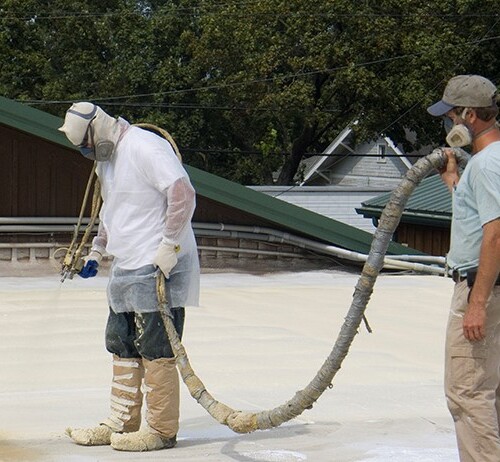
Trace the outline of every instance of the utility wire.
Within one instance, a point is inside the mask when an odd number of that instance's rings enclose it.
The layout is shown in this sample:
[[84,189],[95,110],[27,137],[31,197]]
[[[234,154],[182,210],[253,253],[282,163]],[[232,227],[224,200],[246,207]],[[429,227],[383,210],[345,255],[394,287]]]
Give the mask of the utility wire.
[[[292,109],[303,110],[303,106],[292,106],[266,107],[242,106],[213,106],[207,105],[185,104],[155,103],[133,103],[111,102],[100,103],[101,106],[133,107],[140,108],[159,108],[177,110],[215,110],[237,112],[274,112],[283,109]],[[41,100],[25,100],[17,99],[16,101],[35,106],[40,105],[49,104],[49,102]],[[328,113],[334,113],[339,112],[339,109],[326,107],[319,109],[321,112]],[[72,101],[50,102],[51,104],[69,104],[76,101],[70,100]]]
[[[111,102],[119,100],[171,95],[191,93],[201,91],[216,90],[241,86],[298,78],[327,73],[332,73],[346,69],[351,69],[406,59],[406,58],[420,56],[427,52],[423,51],[417,53],[413,53],[358,63],[339,66],[325,69],[300,72],[279,76],[236,82],[183,89],[172,90],[161,92],[147,93],[117,96],[111,97],[103,97],[89,98],[89,101],[96,102],[103,102],[103,104],[111,104]],[[15,100],[30,104],[71,104],[76,100]],[[487,41],[498,40],[500,35],[467,42],[461,46],[476,45]],[[392,126],[397,120],[390,125],[386,129]],[[439,82],[434,89],[443,82]],[[405,112],[400,118],[407,114]],[[500,16],[495,24],[500,20]],[[413,107],[406,111],[409,112]]]
[[[93,98],[90,100],[94,102],[103,101],[114,101],[122,99],[127,99],[149,97],[176,94],[190,93],[200,91],[215,90],[240,86],[251,85],[276,81],[281,80],[285,80],[303,77],[325,73],[332,73],[340,70],[352,68],[365,67],[370,65],[384,63],[403,59],[423,54],[423,52],[402,55],[394,57],[380,59],[361,63],[344,65],[336,67],[319,70],[300,72],[279,76],[251,80],[198,87],[193,88],[173,90],[161,92],[127,95],[112,97],[103,97]],[[25,103],[36,103],[52,104],[71,103],[75,101],[71,100],[54,100],[50,101],[36,100],[26,100]]]
[[241,7],[253,5],[260,0],[256,0],[256,2],[251,1],[230,3],[215,3],[211,5],[198,5],[189,7],[175,5],[171,5],[166,8],[161,8],[155,9],[147,7],[141,9],[139,8],[129,11],[120,10],[120,11],[95,12],[75,11],[60,11],[56,14],[47,13],[47,14],[33,11],[25,12],[21,15],[14,11],[9,10],[3,11],[0,8],[0,13],[6,16],[0,16],[0,19],[13,19],[22,20],[45,19],[49,20],[56,19],[76,19],[81,18],[85,19],[94,17],[98,18],[103,17],[112,17],[116,16],[120,17],[137,15],[146,17],[150,14],[157,15],[167,15],[173,12],[177,14],[184,12],[190,12],[220,8],[231,7]]
[[[224,149],[196,148],[191,148],[179,146],[180,152],[196,152],[209,153],[230,154],[263,155],[262,151],[254,150]],[[397,154],[386,154],[382,156],[368,152],[364,153],[356,152],[358,153],[353,153],[349,152],[348,157],[369,157],[384,158],[395,157],[393,158],[409,157],[416,158],[425,157],[425,155],[413,154],[401,156]],[[306,160],[313,157],[346,157],[346,154],[325,154],[321,152],[308,152],[304,154]],[[290,152],[275,152],[275,154],[279,154],[286,157]]]
[[[468,42],[472,44],[468,54],[465,55],[464,58],[453,67],[453,70],[457,69],[467,59],[468,55],[474,51],[474,47],[479,45],[480,43],[499,37],[487,37],[490,32],[493,31],[496,26],[499,23],[500,19],[499,17],[490,28],[486,32],[482,38],[475,43],[473,42]],[[377,133],[377,136],[380,137],[390,128],[401,120],[418,106],[422,103],[422,99],[417,100],[411,107],[392,122],[382,130]],[[293,185],[291,188],[278,194],[273,197],[277,197],[290,191],[299,185]],[[436,90],[439,86],[443,84],[443,80],[441,79],[434,86],[431,91]],[[420,157],[422,156],[405,155],[405,157]],[[392,157],[392,155],[386,156],[384,157]],[[355,153],[351,155],[356,156]],[[343,157],[341,154],[339,157]]]
[[[484,42],[498,39],[500,36],[488,37],[487,36],[496,26],[500,20],[500,16],[495,22],[488,30],[482,38],[476,41],[466,43],[465,45],[471,45],[470,48],[469,53],[465,55],[463,59],[457,63],[453,68],[453,70],[459,68],[473,51],[475,47]],[[420,99],[414,104],[406,111],[388,125],[382,130],[378,133],[380,134],[384,133],[390,128],[397,123],[409,113],[413,111],[416,107],[422,103],[422,99]],[[431,90],[432,91],[436,90],[438,87],[444,83],[442,79],[436,83]]]
[[[133,16],[138,16],[146,18],[150,15],[157,16],[169,15],[173,13],[180,16],[191,16],[200,12],[211,13],[218,9],[232,7],[242,7],[255,4],[251,2],[244,2],[242,3],[225,3],[210,5],[200,5],[189,7],[173,6],[163,9],[159,9],[155,10],[147,8],[142,10],[124,11],[115,11],[98,13],[62,11],[57,14],[30,12],[19,15],[15,12],[7,11],[0,11],[5,16],[0,16],[0,20],[21,20],[25,21],[42,20],[79,19],[99,18]],[[500,13],[494,14],[473,13],[465,14],[447,14],[420,12],[410,13],[348,13],[309,11],[278,11],[274,10],[258,12],[250,12],[242,10],[226,12],[223,14],[243,17],[274,16],[295,16],[346,18],[393,18],[397,19],[414,18],[439,18],[443,19],[486,18],[499,17]]]

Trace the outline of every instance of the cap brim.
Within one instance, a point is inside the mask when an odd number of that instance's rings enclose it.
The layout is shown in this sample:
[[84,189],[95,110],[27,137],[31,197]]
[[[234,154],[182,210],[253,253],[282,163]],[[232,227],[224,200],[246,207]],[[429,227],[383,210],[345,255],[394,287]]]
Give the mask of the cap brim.
[[441,100],[433,105],[427,108],[428,113],[432,115],[433,116],[441,116],[445,114],[455,107],[455,106],[448,104]]

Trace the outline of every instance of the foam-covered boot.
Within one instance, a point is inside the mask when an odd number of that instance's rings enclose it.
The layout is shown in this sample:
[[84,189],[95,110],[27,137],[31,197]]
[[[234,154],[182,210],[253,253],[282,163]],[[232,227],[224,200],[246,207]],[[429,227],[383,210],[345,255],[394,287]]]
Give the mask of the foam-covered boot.
[[98,426],[85,428],[74,429],[68,428],[65,433],[72,438],[77,444],[90,446],[107,445],[111,444],[111,435],[115,432],[135,432],[140,428],[141,420],[141,409],[143,397],[141,387],[144,370],[141,358],[120,358],[114,354],[113,359],[113,380],[111,390],[111,411],[109,417],[102,422]]
[[75,428],[77,429],[67,428],[66,430],[66,434],[73,439],[74,442],[80,445],[90,446],[94,446],[109,445],[112,432],[113,432],[111,428],[105,425],[98,425],[98,426],[86,428]]
[[179,379],[174,358],[161,358],[151,361],[143,359],[145,370],[144,380],[145,384],[147,410],[146,417],[148,429],[130,433],[112,433],[111,438],[111,446],[115,449],[125,451],[147,451],[170,448],[176,445],[176,437],[179,427]]

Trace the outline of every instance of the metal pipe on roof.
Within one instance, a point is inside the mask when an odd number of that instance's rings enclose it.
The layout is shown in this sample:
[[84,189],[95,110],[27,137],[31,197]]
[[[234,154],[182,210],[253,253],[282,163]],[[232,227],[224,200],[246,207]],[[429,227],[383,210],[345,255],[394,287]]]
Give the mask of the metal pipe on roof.
[[[33,224],[77,224],[78,218],[76,217],[0,217],[0,225],[11,225],[20,224],[24,225]],[[82,222],[89,222],[89,218],[83,218]]]
[[[64,232],[73,232],[78,221],[78,217],[0,217],[0,233],[41,233]],[[90,218],[83,218],[82,223],[86,225],[89,223]],[[92,229],[97,231],[97,225]]]
[[[43,233],[66,232],[73,232],[75,228],[74,226],[66,225],[0,225],[0,233]],[[97,232],[97,225],[92,229]]]
[[[260,255],[281,257],[294,258],[306,258],[302,255],[297,253],[256,249],[252,249],[244,248],[200,245],[196,247],[200,250],[207,250],[217,252],[229,252],[243,254]],[[55,257],[55,252],[65,248],[60,248],[58,244],[43,242],[41,243],[0,243],[0,249],[30,249],[30,260],[36,260],[36,256],[31,252],[38,248],[47,248],[55,251],[50,253],[50,257]],[[86,247],[90,247],[89,243]]]
[[421,256],[417,255],[391,255],[390,258],[394,260],[402,260],[411,262],[432,263],[442,265],[446,265],[446,258],[442,256],[422,255]]
[[[193,223],[193,227],[196,235],[205,235],[237,238],[254,239],[258,236],[269,242],[290,243],[309,250],[350,260],[363,262],[367,260],[368,255],[352,251],[322,243],[269,228],[238,225],[231,225],[208,223]],[[387,269],[400,269],[441,275],[445,275],[445,269],[439,266],[429,265],[417,262],[405,261],[404,256],[399,256],[401,259],[394,259],[392,257],[384,257],[384,267]],[[443,264],[440,259],[437,264]]]
[[[269,242],[288,243],[302,248],[348,260],[363,262],[367,260],[367,255],[301,237],[285,232],[266,227],[238,225],[228,225],[221,223],[204,223],[194,222],[193,227],[196,235],[206,235],[261,240]],[[75,229],[67,223],[76,223],[76,218],[58,217],[0,217],[0,233],[59,232],[70,232]],[[431,265],[433,264],[445,266],[445,258],[437,256],[396,255],[384,258],[384,267],[389,269],[402,269],[435,274],[445,274],[444,268]],[[214,231],[214,233],[207,234],[208,231]],[[29,244],[25,247],[34,246]]]
[[0,249],[24,248],[53,248],[57,246],[57,244],[53,243],[49,243],[45,242],[41,243],[35,243],[0,243]]
[[224,252],[243,253],[257,255],[276,256],[294,258],[304,258],[303,255],[290,252],[270,251],[263,250],[259,249],[250,249],[235,247],[230,247],[208,246],[201,245],[196,247],[200,250],[209,250],[219,252]]

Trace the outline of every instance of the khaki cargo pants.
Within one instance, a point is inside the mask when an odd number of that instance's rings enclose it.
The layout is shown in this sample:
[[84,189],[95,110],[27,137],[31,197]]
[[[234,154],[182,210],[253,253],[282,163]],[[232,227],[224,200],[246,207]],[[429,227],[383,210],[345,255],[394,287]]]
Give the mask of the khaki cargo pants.
[[500,462],[500,435],[499,431],[500,397],[500,286],[495,286],[487,307],[486,338],[478,342],[469,342],[463,335],[462,323],[469,292],[466,280],[455,285],[447,328],[445,358],[445,390],[448,407],[454,420],[460,458],[460,462]]

